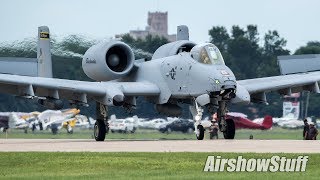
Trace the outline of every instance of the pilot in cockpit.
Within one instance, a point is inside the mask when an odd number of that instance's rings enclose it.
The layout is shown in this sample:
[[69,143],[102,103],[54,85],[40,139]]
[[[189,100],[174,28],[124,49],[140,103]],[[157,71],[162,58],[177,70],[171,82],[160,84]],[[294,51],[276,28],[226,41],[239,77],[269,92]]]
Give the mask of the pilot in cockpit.
[[209,57],[205,48],[202,48],[200,51],[200,57],[201,61],[205,64],[211,64]]
[[191,57],[197,61],[204,64],[211,64],[224,65],[224,61],[222,56],[220,52],[217,47],[210,43],[207,43],[203,44],[197,45],[191,49]]

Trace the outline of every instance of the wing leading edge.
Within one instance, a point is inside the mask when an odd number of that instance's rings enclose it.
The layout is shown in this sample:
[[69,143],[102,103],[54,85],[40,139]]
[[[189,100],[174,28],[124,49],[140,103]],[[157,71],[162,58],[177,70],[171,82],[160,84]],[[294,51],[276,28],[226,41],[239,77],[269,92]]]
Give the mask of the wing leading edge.
[[286,75],[252,79],[242,80],[237,81],[238,85],[243,86],[249,93],[251,98],[251,102],[266,102],[266,97],[264,93],[274,91],[278,92],[282,95],[290,95],[291,93],[300,92],[304,90],[319,93],[318,81],[320,81],[320,72],[318,71],[316,72],[312,72],[297,74]]
[[91,82],[71,80],[50,78],[38,77],[33,77],[14,75],[4,74],[0,74],[0,92],[3,93],[15,94],[15,95],[27,97],[42,97],[58,99],[66,99],[84,103],[87,103],[87,98],[92,98],[101,103],[107,105],[113,105],[111,99],[117,95],[126,96],[156,96],[160,94],[160,90],[157,85],[149,82],[118,82],[114,81],[108,82]]

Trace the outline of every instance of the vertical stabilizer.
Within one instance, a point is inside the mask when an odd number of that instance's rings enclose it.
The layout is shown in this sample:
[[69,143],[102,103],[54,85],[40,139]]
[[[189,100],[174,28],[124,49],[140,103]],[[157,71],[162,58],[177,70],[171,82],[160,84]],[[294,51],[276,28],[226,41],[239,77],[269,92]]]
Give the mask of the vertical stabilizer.
[[189,40],[189,31],[187,26],[185,25],[181,25],[177,27],[177,41],[182,40]]
[[271,116],[267,115],[266,117],[265,115],[263,122],[262,121],[262,126],[266,129],[270,129],[271,128],[273,124],[273,120]]
[[50,35],[49,28],[46,26],[42,26],[38,27],[38,46],[37,50],[38,68],[38,76],[41,77],[45,77],[52,78],[52,62],[50,48]]

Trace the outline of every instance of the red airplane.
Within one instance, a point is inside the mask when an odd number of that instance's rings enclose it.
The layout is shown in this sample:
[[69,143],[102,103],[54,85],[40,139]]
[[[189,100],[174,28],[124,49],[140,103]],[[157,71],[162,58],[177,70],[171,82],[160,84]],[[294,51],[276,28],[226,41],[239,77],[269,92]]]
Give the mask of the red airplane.
[[[236,129],[255,129],[266,130],[271,128],[273,123],[272,118],[272,117],[268,115],[264,117],[264,118],[261,124],[253,122],[252,120],[248,119],[246,115],[241,113],[237,113],[232,112],[228,113],[227,114],[226,119],[233,119],[235,126]],[[215,115],[214,113],[213,118],[216,119],[216,114]]]

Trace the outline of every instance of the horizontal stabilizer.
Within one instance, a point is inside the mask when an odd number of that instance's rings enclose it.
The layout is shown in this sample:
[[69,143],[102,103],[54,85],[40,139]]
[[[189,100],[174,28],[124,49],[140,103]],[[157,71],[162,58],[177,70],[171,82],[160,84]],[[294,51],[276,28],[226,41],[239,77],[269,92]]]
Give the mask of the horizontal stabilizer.
[[0,57],[0,74],[6,74],[19,75],[35,77],[45,77],[52,78],[52,64],[50,48],[50,39],[49,28],[45,26],[42,26],[38,28],[38,41],[37,54],[37,58],[5,57]]

